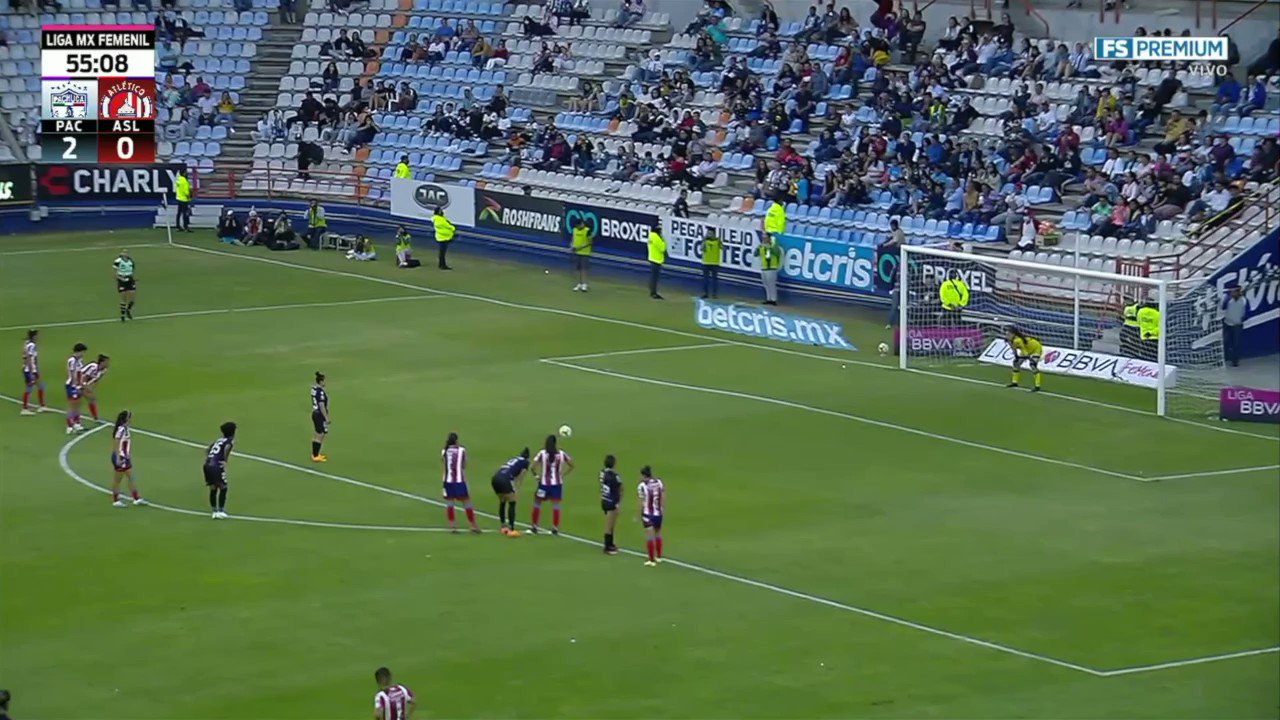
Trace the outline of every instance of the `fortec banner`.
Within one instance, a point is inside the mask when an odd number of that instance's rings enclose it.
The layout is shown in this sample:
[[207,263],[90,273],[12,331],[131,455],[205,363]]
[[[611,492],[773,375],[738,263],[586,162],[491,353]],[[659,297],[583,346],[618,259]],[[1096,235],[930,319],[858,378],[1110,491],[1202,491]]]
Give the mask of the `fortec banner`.
[[559,244],[563,239],[563,226],[564,206],[562,202],[544,198],[477,189],[475,193],[475,227],[528,235]]
[[760,231],[723,228],[697,220],[667,216],[663,220],[663,237],[667,241],[669,257],[701,264],[703,256],[703,241],[709,232],[714,232],[722,244],[721,263],[722,268],[749,271],[758,271],[758,262],[755,252],[761,243]]
[[594,248],[615,249],[634,252],[634,245],[638,243],[647,243],[650,229],[659,226],[659,216],[651,214],[634,212],[607,207],[599,207],[565,202],[564,232],[567,240],[578,221],[585,222],[594,237],[593,244]]
[[178,174],[186,167],[182,164],[113,166],[56,165],[37,164],[37,198],[42,201],[88,201],[160,199],[165,196],[172,197]]
[[[1064,349],[1045,345],[1039,368],[1044,372],[1118,382],[1152,388],[1157,387],[1160,374],[1159,365],[1155,362],[1089,351]],[[1005,339],[995,339],[977,359],[983,363],[1006,366],[1012,365],[1015,353]],[[1177,367],[1170,365],[1165,365],[1165,387],[1175,387],[1177,378]]]
[[[976,328],[952,327],[909,327],[907,335],[907,352],[909,356],[919,355],[965,357],[976,357],[983,346],[984,337],[982,331]],[[895,326],[893,347],[895,356],[900,350],[900,329]]]
[[875,292],[874,273],[874,249],[861,246],[853,246],[831,241],[797,237],[785,234],[778,238],[784,252],[781,274],[784,278],[807,285],[854,291],[869,294]]
[[1280,424],[1280,391],[1269,389],[1262,389],[1243,387],[1230,387],[1220,389],[1220,418],[1226,420],[1273,423]]
[[6,205],[27,204],[33,201],[31,174],[31,164],[5,164],[0,166],[0,206]]
[[695,299],[695,320],[700,327],[751,336],[850,351],[857,350],[844,336],[842,325],[829,321],[786,314],[754,306],[740,306]]
[[473,188],[455,185],[417,181],[406,178],[394,178],[390,180],[391,198],[390,213],[397,216],[429,221],[437,208],[442,208],[446,218],[456,225],[466,227],[475,227],[475,192]]

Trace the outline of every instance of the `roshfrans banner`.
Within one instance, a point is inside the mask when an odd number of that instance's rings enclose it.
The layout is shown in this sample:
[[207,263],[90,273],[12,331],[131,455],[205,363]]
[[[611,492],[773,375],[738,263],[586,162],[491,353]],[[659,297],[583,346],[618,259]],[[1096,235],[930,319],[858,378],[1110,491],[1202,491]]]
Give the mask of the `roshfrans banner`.
[[855,346],[846,339],[841,325],[830,321],[786,314],[754,306],[718,303],[695,299],[695,322],[702,328],[720,330],[754,337],[758,337],[842,350],[856,350]]
[[1280,391],[1272,389],[1263,389],[1243,387],[1229,387],[1220,389],[1220,418],[1226,420],[1271,423],[1280,424]]
[[[1160,366],[1156,362],[1090,351],[1059,348],[1045,345],[1039,368],[1044,372],[1118,382],[1156,389],[1160,376]],[[1011,365],[1015,352],[1005,339],[995,339],[977,359],[983,363],[1006,366]],[[1175,387],[1177,378],[1177,367],[1165,364],[1165,387]]]
[[473,188],[463,186],[419,181],[407,178],[394,178],[390,180],[391,198],[390,210],[392,215],[428,221],[439,207],[443,209],[445,217],[457,226],[475,227],[475,192]]

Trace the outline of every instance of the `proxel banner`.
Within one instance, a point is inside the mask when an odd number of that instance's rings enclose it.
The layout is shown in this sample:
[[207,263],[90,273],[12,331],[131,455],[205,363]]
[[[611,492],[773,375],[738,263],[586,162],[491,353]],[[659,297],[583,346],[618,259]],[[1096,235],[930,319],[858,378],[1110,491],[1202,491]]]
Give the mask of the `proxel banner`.
[[[1045,372],[1117,382],[1151,388],[1157,387],[1160,375],[1159,365],[1155,362],[1089,351],[1065,349],[1045,345],[1039,368]],[[999,338],[990,343],[978,358],[981,363],[1010,366],[1014,358],[1014,352],[1006,340]],[[1175,387],[1177,378],[1177,367],[1170,365],[1165,365],[1165,387]]]
[[839,242],[800,237],[784,234],[777,239],[784,250],[781,276],[803,284],[871,294],[876,292],[874,280],[874,248],[854,246]]
[[475,192],[475,227],[520,234],[559,244],[563,239],[564,204],[560,201],[528,195],[520,195],[477,188]]
[[593,246],[597,249],[609,249],[632,253],[638,252],[637,245],[647,244],[650,228],[659,227],[659,217],[655,215],[599,206],[592,206],[569,202],[565,202],[564,231],[566,241],[578,221],[585,222],[594,237]]
[[[172,195],[178,175],[187,166],[179,164],[100,166],[85,165],[37,164],[37,196],[40,201],[61,202],[65,201],[156,200]],[[191,173],[192,183],[197,182]]]
[[0,206],[7,205],[30,204],[33,200],[31,172],[31,164],[2,164],[0,168]]
[[1280,391],[1272,389],[1262,389],[1243,387],[1229,387],[1220,389],[1220,418],[1224,420],[1271,423],[1280,424]]
[[695,299],[695,321],[700,327],[751,336],[850,351],[857,350],[845,337],[842,325],[829,321],[786,314],[755,306],[727,304]]
[[703,239],[712,231],[721,241],[721,267],[731,269],[755,272],[759,269],[755,250],[760,246],[760,231],[723,228],[698,220],[667,216],[663,217],[663,237],[667,241],[669,257],[701,264],[703,255]]
[[[907,334],[907,352],[909,356],[922,355],[962,357],[976,357],[983,347],[984,337],[982,331],[976,328],[954,327],[909,327]],[[900,353],[900,329],[895,326],[893,347],[895,356]]]
[[475,192],[473,188],[463,186],[419,181],[407,178],[394,178],[390,180],[391,198],[390,211],[392,215],[421,220],[430,220],[437,208],[443,209],[445,217],[457,226],[475,227]]

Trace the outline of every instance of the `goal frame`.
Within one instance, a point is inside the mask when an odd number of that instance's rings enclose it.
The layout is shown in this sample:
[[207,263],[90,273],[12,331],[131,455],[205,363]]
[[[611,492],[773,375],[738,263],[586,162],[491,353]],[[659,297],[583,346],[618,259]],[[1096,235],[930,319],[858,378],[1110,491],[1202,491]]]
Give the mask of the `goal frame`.
[[1081,325],[1082,281],[1095,280],[1121,287],[1145,287],[1148,298],[1154,294],[1160,314],[1156,361],[1159,369],[1156,385],[1156,416],[1167,417],[1167,352],[1170,288],[1172,282],[1185,282],[1084,269],[1077,266],[1049,265],[995,256],[978,255],[935,247],[902,245],[900,249],[898,273],[898,326],[897,341],[898,367],[907,371],[909,358],[909,306],[907,269],[911,267],[911,262],[920,257],[932,257],[962,263],[978,263],[996,268],[1035,273],[1050,273],[1073,277],[1071,302],[1073,329],[1073,350],[1081,350]]

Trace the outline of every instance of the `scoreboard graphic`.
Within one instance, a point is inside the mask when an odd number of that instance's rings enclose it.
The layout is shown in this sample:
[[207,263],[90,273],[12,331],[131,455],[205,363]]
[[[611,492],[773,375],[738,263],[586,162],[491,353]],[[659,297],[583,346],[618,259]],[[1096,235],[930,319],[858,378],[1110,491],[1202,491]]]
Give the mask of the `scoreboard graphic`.
[[85,26],[77,25],[44,25],[41,33],[42,96],[40,136],[43,162],[66,164],[154,164],[156,152],[155,127],[158,101],[155,75],[156,31],[152,25]]

